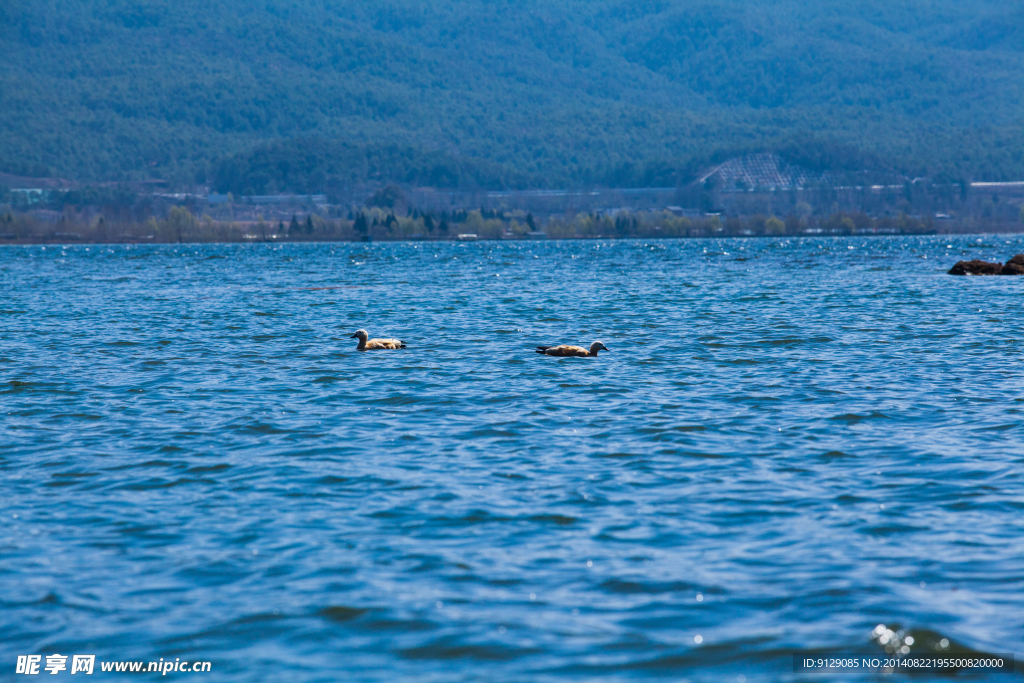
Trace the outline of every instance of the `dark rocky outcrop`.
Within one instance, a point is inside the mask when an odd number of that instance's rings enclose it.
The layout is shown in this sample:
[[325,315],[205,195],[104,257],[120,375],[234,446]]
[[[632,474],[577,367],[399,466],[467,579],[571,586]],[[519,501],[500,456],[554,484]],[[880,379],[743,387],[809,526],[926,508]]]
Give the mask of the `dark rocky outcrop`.
[[955,275],[1001,275],[1003,270],[1003,265],[999,263],[995,263],[978,260],[973,260],[969,261],[958,261],[948,272],[948,274]]
[[959,261],[949,270],[947,274],[958,275],[1024,275],[1024,253],[1013,256],[1006,264],[987,262],[979,260]]
[[1024,254],[1018,254],[1012,258],[1005,264],[1003,266],[1001,273],[1003,275],[1024,275]]

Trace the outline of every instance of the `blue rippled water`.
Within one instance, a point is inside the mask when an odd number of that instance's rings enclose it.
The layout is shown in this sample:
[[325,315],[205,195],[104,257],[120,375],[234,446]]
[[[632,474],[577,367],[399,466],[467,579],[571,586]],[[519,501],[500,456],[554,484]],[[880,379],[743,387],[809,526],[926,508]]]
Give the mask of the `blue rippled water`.
[[[944,274],[960,258],[1003,260],[1024,250],[1021,236],[427,244],[221,245],[22,247],[0,249],[0,460],[4,489],[0,512],[0,665],[13,672],[16,654],[91,653],[101,660],[202,659],[213,663],[204,681],[310,681],[811,680],[792,673],[792,654],[883,650],[871,637],[876,624],[917,634],[917,649],[943,638],[962,651],[1013,653],[1024,640],[1024,382],[1021,315],[1024,277],[956,278]],[[596,359],[542,357],[534,345],[598,340],[612,350]],[[407,342],[404,351],[359,353],[349,335],[360,327]]]

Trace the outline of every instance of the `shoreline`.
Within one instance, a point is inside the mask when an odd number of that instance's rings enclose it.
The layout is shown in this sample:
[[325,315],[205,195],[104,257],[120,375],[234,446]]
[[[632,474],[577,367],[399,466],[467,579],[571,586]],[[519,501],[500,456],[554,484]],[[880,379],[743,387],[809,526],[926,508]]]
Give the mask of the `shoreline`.
[[386,238],[369,240],[331,239],[184,240],[180,241],[124,239],[120,240],[86,239],[70,240],[57,238],[30,240],[4,240],[0,235],[0,247],[116,245],[258,245],[281,244],[355,244],[362,245],[403,243],[422,244],[469,244],[478,242],[497,243],[544,243],[570,241],[631,241],[654,240],[661,241],[715,239],[776,239],[858,237],[877,238],[915,236],[946,236],[953,237],[1009,235],[1024,235],[1024,225],[1012,229],[945,231],[861,232],[819,232],[763,234],[641,235],[637,236],[591,235],[564,236],[547,238],[481,237],[470,240],[461,240],[457,238],[435,239]]
[[434,213],[400,207],[364,207],[344,215],[338,210],[305,209],[270,220],[258,213],[255,220],[198,215],[186,206],[172,206],[164,216],[137,217],[123,214],[114,216],[69,209],[60,212],[44,210],[20,213],[0,205],[0,244],[115,243],[235,243],[354,242],[541,241],[551,239],[702,238],[952,234],[999,232],[1024,232],[1024,210],[1013,206],[1012,217],[991,212],[983,216],[933,213],[843,211],[836,208],[815,213],[808,204],[798,203],[794,211],[773,212],[770,207],[748,207],[748,211],[690,214],[678,207],[655,211],[617,210],[567,213],[538,219],[530,212],[481,209]]

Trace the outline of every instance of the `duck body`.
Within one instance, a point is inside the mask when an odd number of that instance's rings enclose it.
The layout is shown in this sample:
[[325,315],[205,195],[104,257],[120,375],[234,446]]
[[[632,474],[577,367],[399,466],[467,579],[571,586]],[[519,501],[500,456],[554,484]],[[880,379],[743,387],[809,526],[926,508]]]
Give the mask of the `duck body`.
[[406,345],[400,340],[392,338],[369,339],[366,331],[361,329],[350,337],[359,339],[357,350],[361,351],[374,350],[393,350],[406,348]]
[[589,350],[583,347],[572,345],[544,346],[538,346],[535,352],[545,355],[559,357],[597,357],[600,350],[610,351],[601,341],[595,341],[591,345]]
[[367,341],[364,348],[358,350],[381,350],[402,349],[407,348],[405,344],[399,340],[391,338],[386,339],[373,339]]

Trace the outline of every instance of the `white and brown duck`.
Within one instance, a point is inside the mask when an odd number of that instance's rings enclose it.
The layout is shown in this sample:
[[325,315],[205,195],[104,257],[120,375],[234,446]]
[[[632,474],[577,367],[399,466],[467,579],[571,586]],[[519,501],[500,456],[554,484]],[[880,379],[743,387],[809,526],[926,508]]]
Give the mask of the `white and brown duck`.
[[601,341],[595,341],[590,346],[589,351],[584,347],[572,345],[546,346],[538,346],[536,352],[544,355],[560,357],[597,357],[600,350],[610,351]]
[[366,330],[360,329],[350,337],[359,339],[357,350],[361,351],[372,350],[386,350],[403,349],[407,347],[403,342],[397,339],[391,338],[369,339]]

